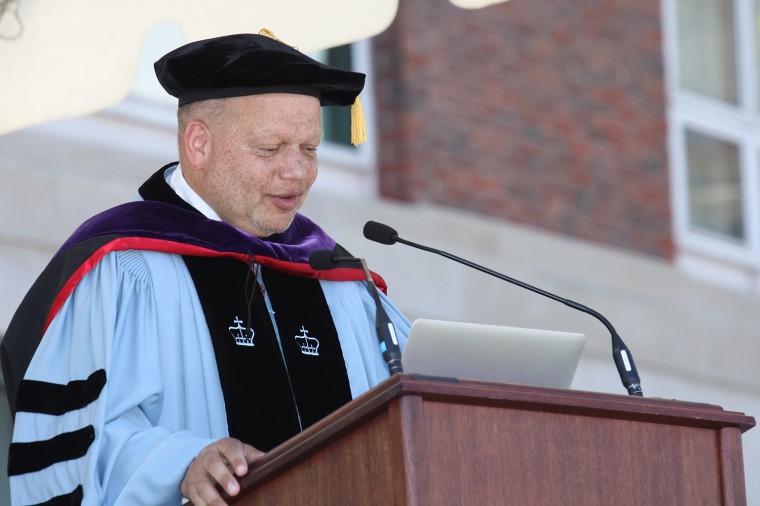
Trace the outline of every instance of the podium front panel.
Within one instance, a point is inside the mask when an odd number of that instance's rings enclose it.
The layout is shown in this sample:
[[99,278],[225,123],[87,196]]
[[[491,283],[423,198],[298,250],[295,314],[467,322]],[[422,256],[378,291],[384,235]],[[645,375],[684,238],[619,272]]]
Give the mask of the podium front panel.
[[740,434],[756,424],[751,417],[712,405],[615,395],[478,382],[439,381],[402,375],[393,377],[264,456],[243,480],[241,496],[227,500],[234,505],[372,505],[427,506],[485,504],[554,505],[713,505],[743,506],[746,502]]

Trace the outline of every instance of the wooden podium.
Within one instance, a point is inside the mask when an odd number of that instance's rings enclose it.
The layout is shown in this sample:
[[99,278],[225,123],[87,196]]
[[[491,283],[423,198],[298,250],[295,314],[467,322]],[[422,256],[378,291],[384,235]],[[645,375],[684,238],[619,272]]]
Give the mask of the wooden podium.
[[228,503],[238,505],[564,505],[745,505],[746,497],[740,434],[754,426],[754,418],[711,405],[557,389],[396,375],[264,456],[242,481],[242,493]]

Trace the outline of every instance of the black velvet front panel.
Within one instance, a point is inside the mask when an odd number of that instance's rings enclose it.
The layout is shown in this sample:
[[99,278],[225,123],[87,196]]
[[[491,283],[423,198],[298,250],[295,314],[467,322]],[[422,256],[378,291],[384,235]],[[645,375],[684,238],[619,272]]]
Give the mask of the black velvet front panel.
[[[184,257],[197,288],[212,338],[224,397],[230,435],[264,451],[272,449],[351,399],[345,364],[335,328],[318,281],[277,272],[267,269],[263,272],[264,288],[257,281],[252,267],[238,260],[223,258]],[[282,351],[262,292],[265,288],[269,295],[282,342]]]

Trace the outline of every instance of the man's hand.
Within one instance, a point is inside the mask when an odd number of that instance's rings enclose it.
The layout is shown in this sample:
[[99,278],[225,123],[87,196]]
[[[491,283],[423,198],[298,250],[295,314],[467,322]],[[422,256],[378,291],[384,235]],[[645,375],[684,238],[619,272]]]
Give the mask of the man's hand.
[[182,495],[192,501],[195,506],[226,506],[216,487],[217,483],[231,496],[237,495],[241,491],[237,478],[246,475],[250,464],[264,453],[234,438],[224,438],[205,447],[189,467],[180,485]]

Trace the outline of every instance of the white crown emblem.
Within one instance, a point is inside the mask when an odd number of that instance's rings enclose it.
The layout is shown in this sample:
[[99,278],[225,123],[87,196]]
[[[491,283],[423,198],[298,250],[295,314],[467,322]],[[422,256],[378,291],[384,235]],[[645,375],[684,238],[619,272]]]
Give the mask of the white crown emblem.
[[300,330],[301,334],[294,337],[301,350],[302,354],[315,356],[319,356],[318,349],[320,344],[317,338],[311,337],[307,335],[308,331],[302,326]]
[[242,327],[242,322],[236,315],[234,322],[237,326],[230,326],[229,330],[231,334],[234,338],[237,345],[242,346],[254,346],[254,330],[250,328]]

